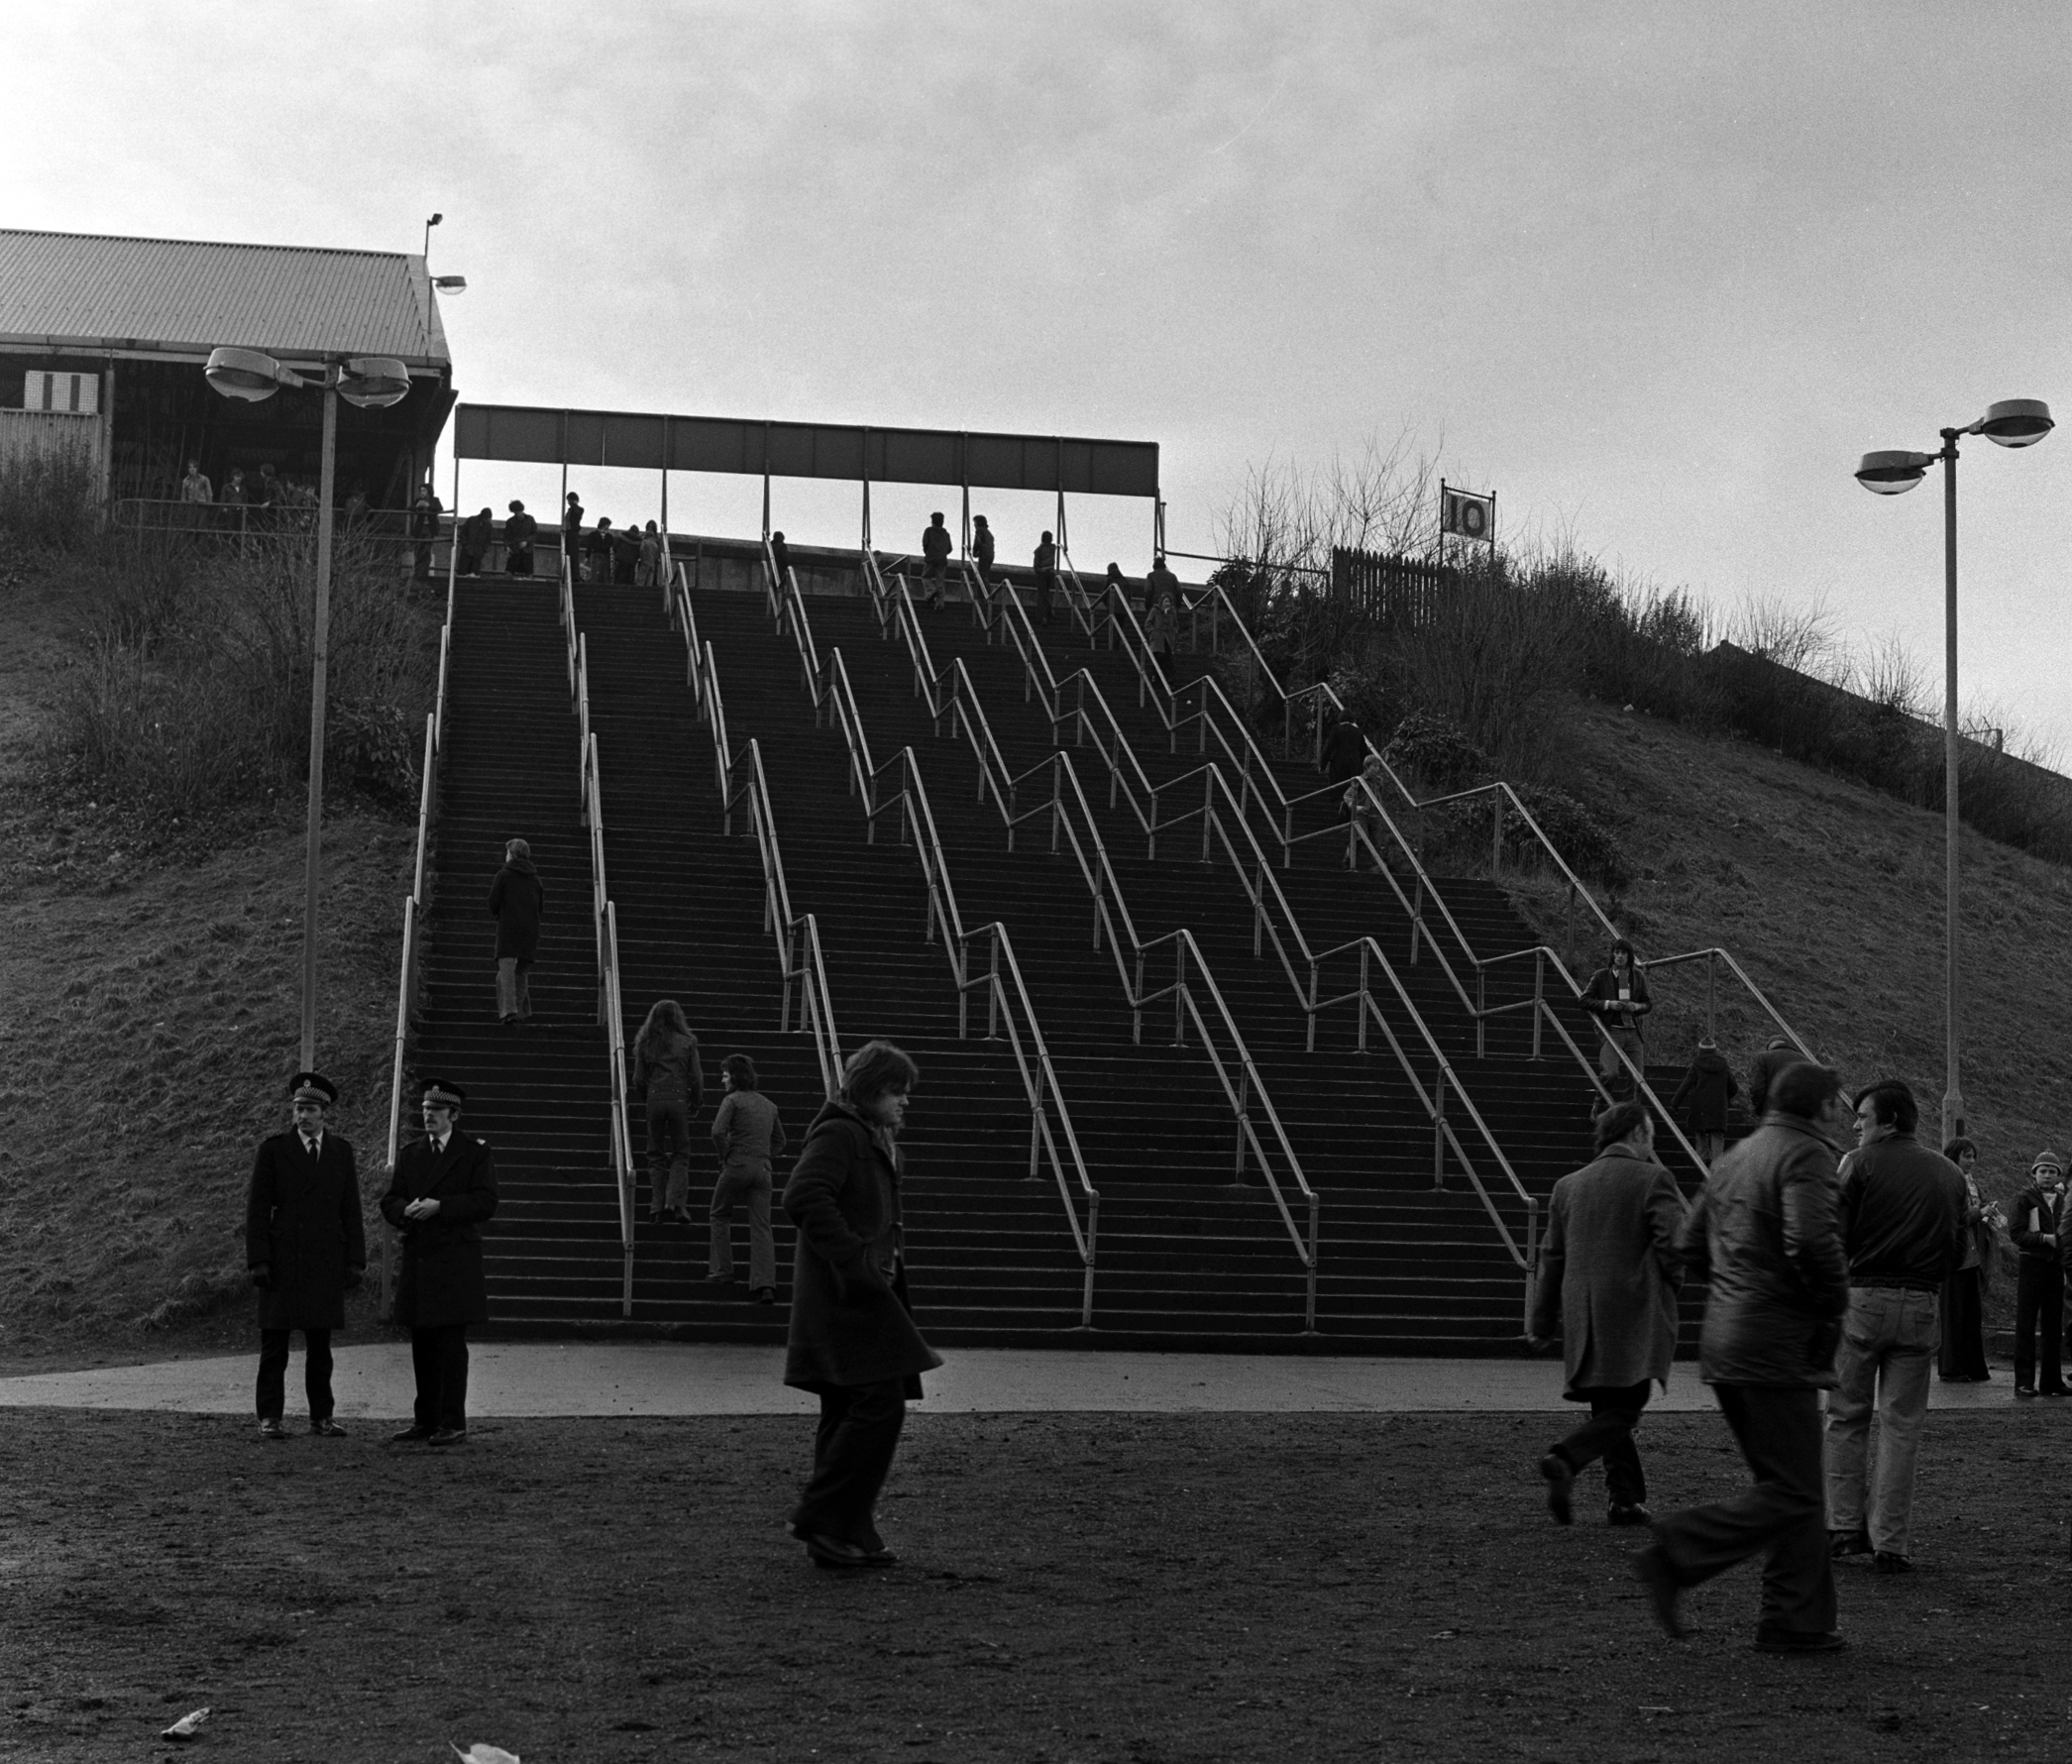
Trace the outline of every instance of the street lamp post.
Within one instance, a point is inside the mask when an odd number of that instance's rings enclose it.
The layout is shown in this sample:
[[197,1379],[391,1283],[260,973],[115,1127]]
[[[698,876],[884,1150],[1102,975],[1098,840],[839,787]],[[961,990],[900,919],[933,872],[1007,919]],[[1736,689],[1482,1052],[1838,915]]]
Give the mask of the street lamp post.
[[1963,428],[1941,428],[1942,449],[1932,455],[1899,450],[1864,454],[1855,477],[1868,490],[1881,495],[1900,495],[1920,483],[1930,465],[1940,461],[1944,468],[1945,658],[1945,829],[1946,833],[1945,969],[1946,1086],[1942,1102],[1943,1144],[1967,1132],[1960,1080],[1959,1018],[1960,985],[1959,851],[1959,788],[1960,742],[1957,674],[1957,519],[1956,471],[1959,437],[1978,434],[2005,447],[2025,447],[2039,441],[2054,425],[2046,403],[2018,398],[1993,404],[1982,419]]
[[211,352],[204,373],[219,393],[243,401],[261,401],[284,386],[321,386],[324,393],[314,601],[301,1003],[301,1067],[314,1070],[316,1061],[317,929],[326,703],[328,626],[333,545],[337,404],[340,396],[359,407],[384,407],[400,401],[410,389],[407,369],[400,360],[365,357],[324,363],[315,381],[260,351],[222,347]]

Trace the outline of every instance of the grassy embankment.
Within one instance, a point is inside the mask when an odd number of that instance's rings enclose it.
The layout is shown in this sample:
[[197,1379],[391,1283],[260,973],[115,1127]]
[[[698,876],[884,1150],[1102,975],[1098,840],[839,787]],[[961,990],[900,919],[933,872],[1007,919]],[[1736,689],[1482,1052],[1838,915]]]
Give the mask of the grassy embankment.
[[[259,756],[245,786],[226,799],[175,804],[85,777],[66,748],[88,713],[122,727],[122,706],[90,701],[121,647],[111,644],[106,553],[87,558],[15,552],[0,556],[0,615],[11,637],[0,666],[0,882],[8,920],[0,955],[0,1363],[209,1346],[246,1335],[242,1202],[256,1141],[285,1123],[284,1081],[298,1062],[303,854],[301,793],[291,782],[296,755]],[[383,1153],[401,912],[414,848],[414,813],[350,789],[350,774],[326,821],[321,905],[319,1062],[343,1090],[335,1127],[357,1145],[366,1181]],[[131,669],[183,712],[171,641],[158,634]],[[413,695],[429,684],[420,614],[401,624]],[[296,684],[252,679],[243,688],[257,701]]]
[[[1943,817],[1787,759],[1741,737],[1701,735],[1678,724],[1581,700],[1568,708],[1566,745],[1597,801],[1618,806],[1617,834],[1637,874],[1612,910],[1647,957],[1716,944],[1729,948],[1797,1030],[1855,1084],[1893,1073],[1908,1079],[1923,1102],[1923,1137],[1933,1139],[1943,1085]],[[2072,946],[2062,929],[2072,906],[2072,871],[1966,830],[1963,852],[1963,1084],[1985,1191],[2006,1200],[2021,1183],[2036,1151],[2072,1142],[2072,1054],[2056,1031],[2072,1014]],[[1691,966],[1661,978],[1651,1058],[1679,1059],[1693,1046],[1704,999],[1702,971]],[[1772,1031],[1734,985],[1720,985],[1720,1047],[1741,1068]],[[1564,922],[1565,890],[1531,876],[1513,887],[1556,943]],[[1996,1297],[2011,1305],[2012,1280],[2000,1281]]]

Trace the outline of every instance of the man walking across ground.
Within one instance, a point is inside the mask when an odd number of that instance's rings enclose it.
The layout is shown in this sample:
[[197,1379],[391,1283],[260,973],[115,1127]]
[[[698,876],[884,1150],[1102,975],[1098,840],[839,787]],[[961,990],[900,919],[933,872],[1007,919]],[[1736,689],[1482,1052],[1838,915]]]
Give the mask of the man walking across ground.
[[362,1282],[368,1257],[353,1146],[326,1128],[326,1113],[337,1102],[336,1086],[317,1072],[299,1072],[289,1081],[291,1128],[261,1143],[249,1189],[246,1228],[248,1268],[260,1294],[261,1355],[255,1395],[260,1432],[269,1441],[284,1441],[284,1384],[293,1331],[302,1330],[306,1348],[305,1386],[312,1435],[338,1437],[345,1431],[333,1418],[331,1334],[345,1324],[344,1293]]
[[466,1092],[451,1080],[431,1076],[419,1084],[425,1137],[400,1151],[380,1210],[403,1236],[394,1304],[394,1320],[410,1329],[415,1394],[412,1424],[390,1436],[393,1443],[421,1441],[440,1449],[464,1444],[467,1437],[466,1402],[469,1363],[465,1328],[489,1320],[481,1226],[494,1214],[498,1200],[493,1159],[488,1143],[457,1128]]
[[1559,1180],[1553,1189],[1535,1288],[1530,1334],[1536,1347],[1558,1334],[1564,1343],[1567,1401],[1589,1403],[1591,1417],[1551,1448],[1540,1462],[1551,1515],[1560,1524],[1571,1524],[1576,1475],[1600,1456],[1604,1461],[1609,1524],[1636,1525],[1647,1522],[1645,1475],[1632,1435],[1655,1382],[1666,1382],[1676,1345],[1682,1264],[1675,1244],[1686,1210],[1674,1180],[1654,1157],[1654,1122],[1645,1106],[1630,1101],[1609,1108],[1595,1123],[1596,1160]]
[[2064,1165],[2058,1154],[2047,1149],[2036,1156],[2028,1182],[2010,1208],[2010,1234],[2019,1253],[2016,1314],[2015,1368],[2017,1400],[2037,1396],[2037,1342],[2041,1343],[2041,1395],[2055,1399],[2067,1394],[2061,1365],[2064,1277],[2061,1262],[2060,1222],[2064,1204]]
[[1732,1499],[1687,1509],[1655,1523],[1656,1542],[1634,1558],[1634,1573],[1649,1589],[1658,1620],[1674,1637],[1686,1634],[1677,1609],[1680,1593],[1767,1550],[1756,1649],[1776,1653],[1820,1652],[1841,1647],[1825,1526],[1820,1391],[1835,1385],[1833,1365],[1848,1300],[1848,1271],[1836,1218],[1836,1164],[1832,1145],[1849,1127],[1850,1113],[1833,1070],[1801,1061],[1781,1072],[1770,1087],[1770,1113],[1755,1133],[1725,1152],[1698,1194],[1678,1245],[1687,1269],[1711,1283],[1700,1345],[1700,1378],[1710,1384],[1754,1479],[1754,1486]]
[[[1908,1520],[1921,1431],[1938,1334],[1937,1294],[1945,1278],[1961,1262],[1969,1230],[1967,1189],[1955,1164],[1917,1143],[1918,1106],[1908,1085],[1888,1079],[1859,1091],[1854,1102],[1859,1149],[1844,1161],[1838,1210],[1849,1270],[1849,1303],[1825,1431],[1829,1549],[1835,1558],[1870,1553],[1880,1573],[1910,1569]],[[1874,1400],[1879,1419],[1875,1476],[1866,1462]]]

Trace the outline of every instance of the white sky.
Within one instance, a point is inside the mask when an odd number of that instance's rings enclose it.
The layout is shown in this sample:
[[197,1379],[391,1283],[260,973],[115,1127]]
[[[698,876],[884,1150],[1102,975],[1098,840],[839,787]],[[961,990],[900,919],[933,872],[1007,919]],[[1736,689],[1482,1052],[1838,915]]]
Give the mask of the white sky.
[[[2065,314],[2072,287],[2072,10],[2056,0],[1439,4],[925,0],[559,5],[69,0],[9,8],[7,100],[0,107],[0,225],[414,251],[434,209],[433,270],[470,278],[445,311],[465,399],[1114,436],[1160,442],[1172,544],[1201,551],[1250,463],[1322,459],[1408,431],[1456,482],[1496,489],[1504,531],[1566,535],[1623,569],[1730,609],[1751,593],[1825,602],[1859,642],[1900,634],[1940,683],[1941,516],[1937,490],[1877,499],[1850,478],[1863,450],[1923,448],[2000,397],[2040,396],[2071,417]],[[2072,432],[2021,453],[1969,442],[1961,469],[1965,696],[2072,750],[2064,513],[2072,499]],[[1089,497],[1070,511],[1075,562],[1146,564],[1148,510]],[[674,478],[670,517],[678,530],[752,531],[759,484]],[[796,541],[854,543],[854,494],[779,482],[775,519]],[[874,494],[878,542],[906,546],[953,491]],[[599,473],[579,480],[593,512],[653,515],[654,483]],[[990,496],[1004,556],[1026,557],[1048,501]],[[463,501],[541,498],[556,477],[472,468]]]

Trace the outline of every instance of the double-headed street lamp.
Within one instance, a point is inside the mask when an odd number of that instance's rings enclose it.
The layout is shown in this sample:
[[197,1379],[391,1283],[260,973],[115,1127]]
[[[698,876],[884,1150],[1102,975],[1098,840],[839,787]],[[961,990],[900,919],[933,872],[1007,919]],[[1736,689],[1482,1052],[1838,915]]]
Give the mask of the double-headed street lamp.
[[1942,448],[1934,454],[1887,450],[1864,455],[1855,477],[1871,492],[1894,496],[1914,488],[1938,459],[1944,466],[1945,575],[1946,957],[1946,1087],[1942,1105],[1943,1144],[1966,1132],[1959,1071],[1959,784],[1960,735],[1958,722],[1956,479],[1959,437],[1979,434],[2004,447],[2026,447],[2042,439],[2054,425],[2045,402],[2017,398],[1992,404],[1984,417],[1965,428],[1941,428]]
[[337,401],[341,397],[359,407],[385,407],[399,402],[410,390],[407,367],[393,358],[363,357],[321,363],[310,378],[262,351],[219,347],[211,352],[204,371],[209,384],[221,394],[242,401],[264,401],[281,387],[320,386],[324,392],[313,632],[301,1011],[301,1066],[313,1070],[316,1060],[316,965],[328,630],[335,484]]

